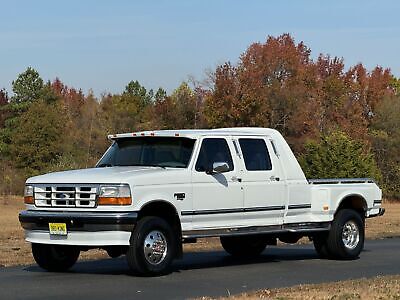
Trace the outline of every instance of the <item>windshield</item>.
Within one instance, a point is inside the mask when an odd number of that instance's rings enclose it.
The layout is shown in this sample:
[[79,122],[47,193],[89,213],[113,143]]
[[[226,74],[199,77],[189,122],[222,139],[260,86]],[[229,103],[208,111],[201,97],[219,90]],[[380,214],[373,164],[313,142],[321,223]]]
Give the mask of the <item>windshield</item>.
[[177,137],[137,137],[133,138],[122,138],[115,141],[95,167],[128,166],[153,166],[164,167],[185,168],[188,166],[193,149],[195,140],[187,138]]

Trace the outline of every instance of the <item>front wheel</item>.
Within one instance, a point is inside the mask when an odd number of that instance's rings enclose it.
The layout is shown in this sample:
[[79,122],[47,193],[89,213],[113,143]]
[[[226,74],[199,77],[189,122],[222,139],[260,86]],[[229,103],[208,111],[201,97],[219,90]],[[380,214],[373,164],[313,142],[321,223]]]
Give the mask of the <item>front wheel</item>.
[[170,225],[162,218],[150,216],[152,217],[145,217],[138,222],[131,236],[130,245],[126,254],[129,267],[134,271],[140,274],[149,275],[159,275],[167,272],[177,252],[177,239],[175,234]]
[[240,257],[250,257],[259,255],[265,248],[267,244],[267,240],[263,236],[257,235],[249,235],[247,236],[234,236],[220,237],[221,244],[225,251],[226,251],[233,256]]
[[35,260],[38,265],[44,269],[50,271],[56,272],[56,271],[60,272],[65,271],[72,267],[78,259],[80,252],[78,248],[73,246],[57,245],[44,244],[32,243],[32,253]]

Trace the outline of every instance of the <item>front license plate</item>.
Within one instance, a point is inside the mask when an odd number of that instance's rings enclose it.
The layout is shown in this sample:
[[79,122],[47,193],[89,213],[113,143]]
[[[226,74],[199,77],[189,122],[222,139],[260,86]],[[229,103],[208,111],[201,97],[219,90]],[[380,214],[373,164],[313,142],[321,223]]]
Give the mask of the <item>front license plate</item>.
[[67,235],[67,228],[66,223],[49,223],[49,231],[51,235]]

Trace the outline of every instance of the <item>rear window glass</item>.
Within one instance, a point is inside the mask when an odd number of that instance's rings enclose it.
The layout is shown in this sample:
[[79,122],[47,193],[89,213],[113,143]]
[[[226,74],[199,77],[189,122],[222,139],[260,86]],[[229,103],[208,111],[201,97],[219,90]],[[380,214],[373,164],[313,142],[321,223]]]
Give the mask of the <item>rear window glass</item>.
[[265,141],[262,139],[250,139],[242,138],[244,139],[239,139],[239,143],[242,151],[245,164],[247,171],[253,171],[272,170],[272,166],[271,161]]

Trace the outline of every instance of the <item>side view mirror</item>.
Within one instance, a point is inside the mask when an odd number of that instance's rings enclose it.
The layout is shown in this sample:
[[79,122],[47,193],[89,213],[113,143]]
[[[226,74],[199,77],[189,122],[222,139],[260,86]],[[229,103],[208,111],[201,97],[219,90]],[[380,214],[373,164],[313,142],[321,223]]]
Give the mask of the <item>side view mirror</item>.
[[212,166],[212,170],[209,170],[205,173],[210,174],[216,174],[221,173],[228,172],[230,168],[229,167],[228,163],[224,162],[214,162]]

